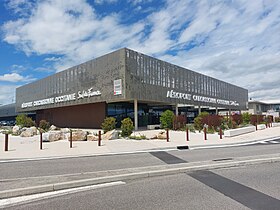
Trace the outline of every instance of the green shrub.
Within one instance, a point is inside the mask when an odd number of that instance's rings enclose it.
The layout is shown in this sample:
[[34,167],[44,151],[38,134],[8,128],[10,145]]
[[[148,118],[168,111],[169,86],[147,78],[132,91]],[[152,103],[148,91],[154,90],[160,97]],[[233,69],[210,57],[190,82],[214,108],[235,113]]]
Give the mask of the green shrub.
[[210,127],[208,127],[207,132],[208,133],[210,134],[214,134],[216,131],[214,127],[212,126]]
[[201,112],[194,120],[194,127],[195,129],[200,131],[202,130],[204,125],[203,122],[203,118],[207,117],[209,114],[208,112]]
[[134,128],[132,120],[130,118],[126,118],[122,120],[121,123],[121,136],[126,137],[130,136]]
[[160,119],[161,127],[165,129],[167,128],[172,129],[173,127],[174,114],[171,110],[167,110],[165,111],[161,114]]
[[280,122],[280,117],[275,117],[275,122]]
[[104,131],[105,134],[107,132],[113,130],[116,128],[116,119],[113,117],[106,117],[104,120],[104,121],[101,126],[101,127]]
[[19,114],[16,118],[16,125],[24,127],[29,127],[36,126],[35,122],[29,117],[27,115],[23,114]]
[[186,124],[186,126],[184,129],[181,130],[184,131],[186,130],[186,127],[188,128],[189,132],[195,132],[195,129],[194,124]]
[[47,131],[50,127],[50,123],[45,120],[41,120],[39,123],[39,128],[44,129],[42,130]]
[[194,128],[197,130],[201,131],[203,128],[202,121],[202,117],[199,117],[199,116],[195,118],[194,121]]
[[245,113],[243,113],[242,116],[242,120],[244,124],[250,124],[251,118],[251,114],[247,112]]

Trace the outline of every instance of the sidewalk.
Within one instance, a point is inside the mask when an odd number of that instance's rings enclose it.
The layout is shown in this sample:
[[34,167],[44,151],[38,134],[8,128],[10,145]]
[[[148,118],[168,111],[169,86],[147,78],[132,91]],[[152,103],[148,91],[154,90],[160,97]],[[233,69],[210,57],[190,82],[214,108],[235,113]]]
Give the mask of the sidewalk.
[[[205,142],[203,133],[189,133],[189,137],[190,141],[186,142],[186,133],[181,131],[170,131],[170,142],[166,142],[166,140],[141,140],[123,139],[102,141],[102,146],[98,147],[98,143],[95,141],[73,141],[73,148],[69,148],[69,142],[66,140],[62,140],[50,143],[44,142],[43,145],[43,150],[40,150],[39,141],[39,136],[29,137],[22,137],[9,135],[9,151],[4,153],[4,135],[0,133],[0,160],[31,159],[41,158],[64,157],[75,156],[98,155],[141,152],[140,151],[170,149],[176,149],[178,146],[187,145],[191,148],[208,147],[220,145],[239,144],[255,141],[273,138],[280,137],[280,127],[274,127],[234,137],[220,139],[218,134],[207,134],[207,139]],[[148,130],[146,131],[134,132],[144,134],[148,138],[159,132],[161,130]]]

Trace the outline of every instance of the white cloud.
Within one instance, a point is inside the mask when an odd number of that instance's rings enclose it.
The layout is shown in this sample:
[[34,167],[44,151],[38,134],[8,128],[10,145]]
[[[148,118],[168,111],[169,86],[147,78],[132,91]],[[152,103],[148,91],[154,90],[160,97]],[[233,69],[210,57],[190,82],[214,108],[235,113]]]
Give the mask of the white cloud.
[[95,5],[96,4],[100,4],[99,5],[107,3],[108,4],[116,3],[118,0],[94,0]]
[[57,61],[56,66],[60,71],[65,67],[82,62],[115,49],[119,48],[135,38],[139,32],[143,30],[144,25],[140,22],[133,25],[127,26],[120,24],[119,16],[115,14],[110,15],[103,18],[97,17],[93,8],[84,0],[70,0],[66,1],[52,0],[40,2],[35,8],[29,18],[22,18],[15,21],[10,21],[4,24],[3,28],[5,35],[4,40],[9,43],[15,45],[27,54],[39,54],[37,55],[50,54],[65,55],[63,60]]
[[34,81],[35,79],[29,76],[23,76],[17,73],[10,73],[12,74],[8,74],[0,75],[0,81],[5,82],[27,82]]
[[1,105],[13,103],[15,102],[15,91],[17,87],[16,85],[1,85],[0,88],[0,103]]
[[[113,13],[101,18],[90,4],[84,0],[71,0],[67,1],[49,0],[47,1],[38,1],[30,12],[29,16],[12,21],[6,22],[3,26],[5,41],[14,45],[27,54],[54,54],[45,61],[53,61],[56,69],[61,70],[100,55],[104,54],[121,47],[128,47],[163,59],[171,62],[232,83],[249,89],[250,96],[259,99],[275,98],[279,97],[280,69],[280,42],[279,38],[280,24],[280,1],[264,1],[260,0],[250,1],[204,1],[166,0],[165,4],[158,7],[157,11],[135,22],[128,24],[122,24],[122,13]],[[128,2],[137,6],[151,0],[138,0],[132,1],[128,0]],[[99,0],[94,3],[112,3],[116,0]]]

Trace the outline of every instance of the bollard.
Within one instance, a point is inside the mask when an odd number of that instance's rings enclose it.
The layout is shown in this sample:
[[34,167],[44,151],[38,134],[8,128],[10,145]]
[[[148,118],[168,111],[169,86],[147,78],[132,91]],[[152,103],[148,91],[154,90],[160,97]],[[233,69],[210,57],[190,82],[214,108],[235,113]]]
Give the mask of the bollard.
[[207,140],[207,132],[206,134],[207,130],[206,132],[206,127],[204,127],[204,140]]
[[186,141],[189,141],[189,132],[187,126],[186,129]]
[[101,131],[99,131],[98,134],[98,146],[101,146]]
[[166,137],[168,143],[169,141],[169,129],[166,129]]
[[257,124],[255,126],[256,128],[256,132],[258,129],[257,128]]
[[40,129],[40,150],[44,149],[43,148],[43,142],[42,135],[42,131]]
[[5,147],[4,151],[8,151],[8,135],[9,134],[5,133]]
[[70,147],[71,149],[73,145],[72,144],[72,130],[70,130]]
[[220,127],[219,131],[220,139],[222,139],[222,129]]

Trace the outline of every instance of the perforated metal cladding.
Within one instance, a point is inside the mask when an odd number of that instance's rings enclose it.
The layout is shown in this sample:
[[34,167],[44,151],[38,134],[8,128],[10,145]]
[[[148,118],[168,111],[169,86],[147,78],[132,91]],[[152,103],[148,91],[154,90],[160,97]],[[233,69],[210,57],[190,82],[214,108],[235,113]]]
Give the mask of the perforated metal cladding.
[[[189,104],[209,106],[214,106],[238,109],[246,109],[246,102],[248,102],[248,90],[239,87],[198,73],[145,55],[128,49],[126,49],[126,85],[127,91],[126,98],[135,98],[139,100],[160,102]],[[239,102],[239,106],[233,106],[218,104],[220,105],[206,102],[200,102],[192,100],[176,99],[167,97],[167,91],[171,90],[173,90],[178,92],[226,100],[235,101]]]
[[[125,50],[122,49],[103,56],[68,69],[66,70],[37,81],[21,87],[17,88],[16,93],[16,108],[18,112],[25,111],[36,110],[83,104],[101,102],[116,101],[124,99],[125,95],[124,89],[122,95],[114,96],[113,90],[113,80],[120,79],[125,80]],[[93,91],[100,91],[101,95],[82,99],[45,105],[37,106],[33,107],[21,108],[22,103],[44,99],[78,92],[89,89],[93,87]]]
[[[134,99],[144,102],[152,102],[170,104],[180,103],[207,106],[214,106],[236,109],[246,109],[246,105],[248,101],[248,90],[236,86],[195,72],[142,54],[125,48],[73,67],[48,77],[18,88],[16,91],[16,110],[19,112],[53,108],[100,102],[107,102],[130,101]],[[32,107],[20,108],[23,103],[65,95],[89,89],[93,87],[93,91],[100,91],[101,95],[82,99]],[[193,98],[189,100],[171,98],[167,97],[167,92],[172,90],[184,94],[196,95],[220,99],[235,101],[239,103],[239,106],[233,106],[194,101]],[[114,91],[113,80],[122,79],[122,95],[114,95]]]

